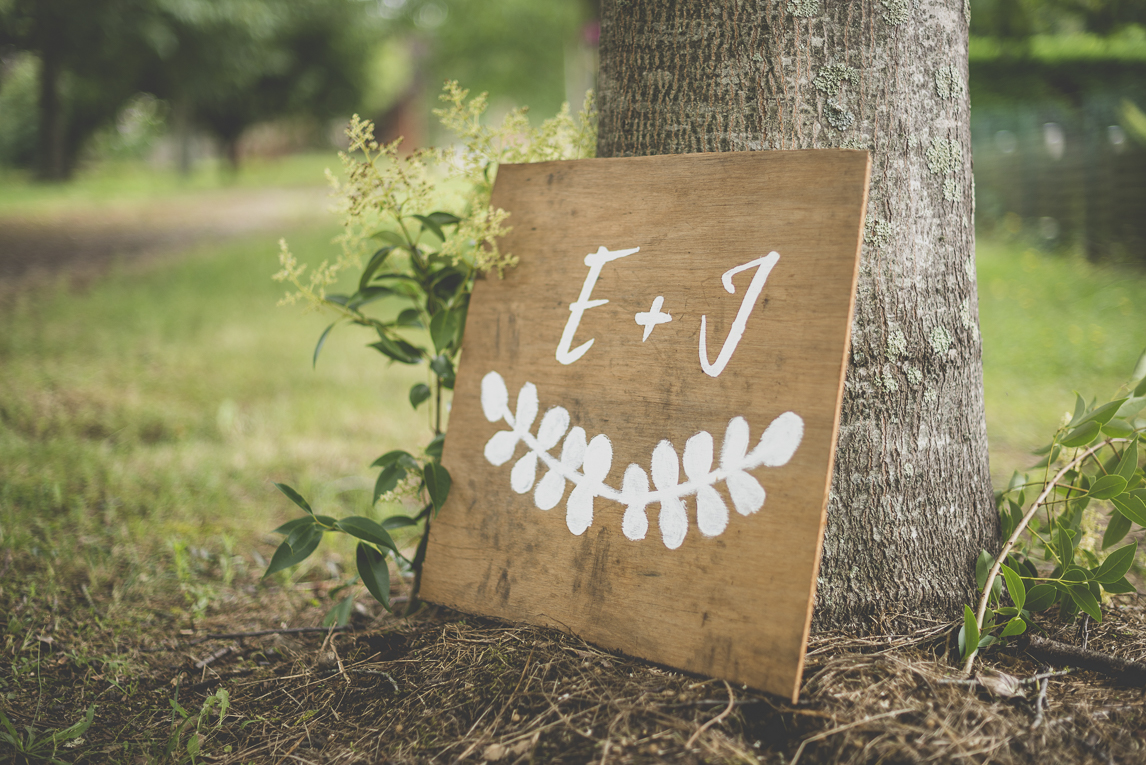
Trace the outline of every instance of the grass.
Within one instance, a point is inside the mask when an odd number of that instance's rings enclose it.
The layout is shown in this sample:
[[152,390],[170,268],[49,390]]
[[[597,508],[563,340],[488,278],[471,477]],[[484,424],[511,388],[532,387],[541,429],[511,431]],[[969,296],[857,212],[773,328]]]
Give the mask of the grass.
[[197,163],[189,175],[184,176],[172,168],[152,168],[141,160],[106,161],[81,170],[73,181],[59,185],[36,183],[29,172],[0,168],[0,214],[7,216],[52,214],[78,206],[97,209],[108,206],[153,201],[157,198],[174,198],[208,192],[271,187],[304,187],[324,184],[324,170],[340,171],[339,162],[331,151],[294,154],[277,158],[251,158],[244,161],[236,174],[220,161],[206,160]]
[[[195,250],[173,264],[122,266],[79,295],[64,286],[23,296],[5,310],[0,352],[0,547],[34,552],[48,561],[80,555],[103,562],[92,569],[116,571],[125,561],[138,573],[155,577],[172,564],[175,545],[185,543],[218,555],[226,544],[240,554],[293,512],[271,481],[286,481],[337,514],[371,514],[369,460],[428,431],[405,402],[406,390],[423,376],[409,368],[387,370],[385,360],[363,345],[368,338],[351,330],[332,334],[316,370],[310,369],[311,351],[327,317],[274,306],[283,289],[268,278],[276,266],[276,244],[262,238]],[[333,229],[298,232],[288,238],[299,255],[317,261],[330,247]]]
[[1146,345],[1146,272],[1098,265],[1079,258],[1049,255],[1015,242],[980,240],[977,250],[980,321],[983,344],[985,403],[994,482],[1006,482],[1013,470],[1027,467],[1037,460],[1028,453],[1048,442],[1066,411],[1073,411],[1076,391],[1087,399],[1109,400],[1131,377]]

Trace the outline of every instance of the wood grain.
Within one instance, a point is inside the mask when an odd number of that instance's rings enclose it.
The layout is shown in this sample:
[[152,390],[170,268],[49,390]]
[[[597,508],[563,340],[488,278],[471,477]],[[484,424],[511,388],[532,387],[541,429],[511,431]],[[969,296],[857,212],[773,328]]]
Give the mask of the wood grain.
[[[810,619],[836,438],[870,166],[867,152],[840,150],[663,156],[507,165],[500,168],[492,203],[512,213],[503,247],[522,261],[503,278],[480,280],[473,293],[443,460],[453,477],[453,489],[431,532],[423,583],[424,598],[462,610],[568,629],[599,645],[689,671],[723,678],[796,699]],[[613,445],[612,466],[603,483],[618,489],[628,464],[648,469],[654,448],[666,438],[680,454],[689,438],[704,430],[714,437],[717,464],[729,420],[745,417],[753,446],[767,426],[783,412],[796,412],[804,422],[803,440],[788,464],[751,470],[768,494],[761,510],[747,517],[732,510],[724,533],[708,539],[695,528],[696,496],[686,499],[691,524],[681,547],[670,550],[660,538],[657,504],[648,506],[649,534],[635,542],[620,530],[625,505],[597,497],[592,525],[579,537],[566,528],[565,500],[546,512],[510,487],[511,468],[527,450],[520,443],[511,462],[495,467],[482,455],[487,441],[507,424],[488,422],[481,409],[481,380],[493,370],[505,378],[511,411],[524,383],[536,384],[542,412],[561,405],[589,437],[605,433]],[[773,251],[780,253],[729,364],[717,378],[705,374],[698,359],[701,317],[706,316],[709,358],[714,361],[741,307],[753,270],[734,276],[735,295],[724,290],[722,274]],[[595,339],[585,356],[566,366],[555,358],[559,341],[589,270],[584,258],[602,246],[612,250],[640,247],[640,252],[604,265],[591,297],[610,301],[584,311],[572,347]],[[658,295],[672,320],[655,326],[646,341],[634,315],[648,310]],[[715,486],[731,509],[725,484]]]

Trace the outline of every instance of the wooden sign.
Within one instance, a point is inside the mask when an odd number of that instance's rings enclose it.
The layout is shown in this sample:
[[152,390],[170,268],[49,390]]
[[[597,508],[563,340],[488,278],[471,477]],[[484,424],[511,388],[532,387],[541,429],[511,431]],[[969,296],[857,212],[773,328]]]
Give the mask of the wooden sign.
[[742,683],[796,699],[811,615],[837,431],[869,174],[866,151],[814,150],[665,156],[504,165],[499,170],[492,203],[511,213],[503,248],[521,259],[504,277],[479,281],[472,296],[443,459],[453,478],[453,488],[430,533],[422,593],[426,599],[466,611],[563,628],[605,647],[682,669]]

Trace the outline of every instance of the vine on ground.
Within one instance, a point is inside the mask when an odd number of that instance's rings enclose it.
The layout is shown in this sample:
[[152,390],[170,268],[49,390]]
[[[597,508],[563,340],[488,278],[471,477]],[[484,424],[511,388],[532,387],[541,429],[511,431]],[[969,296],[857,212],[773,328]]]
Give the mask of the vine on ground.
[[[502,273],[516,264],[516,256],[499,251],[498,239],[508,232],[506,212],[489,204],[498,164],[590,157],[596,146],[596,125],[591,93],[577,120],[566,107],[538,128],[532,127],[523,108],[511,111],[497,129],[481,123],[488,101],[486,93],[468,100],[468,91],[448,81],[440,97],[446,106],[434,111],[444,126],[460,140],[460,149],[426,148],[402,155],[399,140],[383,145],[375,140],[373,123],[354,117],[349,124],[350,151],[339,154],[346,180],[331,179],[339,196],[343,229],[340,255],[307,273],[281,242],[280,270],[274,278],[295,286],[282,302],[293,303],[300,299],[312,307],[333,312],[337,317],[318,338],[312,361],[315,366],[326,339],[339,324],[354,324],[371,330],[374,340],[369,345],[393,363],[427,366],[427,382],[414,385],[407,396],[414,410],[429,401],[431,439],[426,446],[387,452],[371,465],[379,469],[372,500],[399,499],[421,508],[413,515],[398,514],[380,521],[363,516],[337,518],[316,513],[296,489],[281,483],[275,485],[306,514],[275,529],[286,537],[275,551],[264,577],[301,563],[316,550],[326,532],[343,532],[357,539],[357,577],[375,599],[390,611],[389,557],[414,577],[409,604],[414,607],[431,522],[448,496],[452,478],[440,461],[444,437],[443,412],[454,383],[471,291],[477,274]],[[389,533],[401,527],[421,527],[413,558],[406,557]],[[355,596],[351,591],[329,611],[325,624],[346,624]],[[343,272],[359,268],[356,290],[350,294],[327,293]],[[330,593],[341,596],[355,583],[352,579]]]
[[[1033,625],[1032,615],[1057,605],[1062,616],[1070,619],[1081,613],[1097,622],[1102,620],[1102,603],[1111,596],[1137,592],[1125,576],[1137,565],[1137,540],[1104,553],[1124,540],[1135,525],[1146,529],[1146,474],[1141,463],[1146,455],[1146,353],[1135,370],[1134,380],[1109,401],[1088,403],[1078,395],[1073,415],[1067,415],[1049,444],[1035,452],[1044,458],[1026,474],[1016,472],[1007,488],[995,494],[1005,540],[997,557],[982,550],[976,566],[977,584],[981,593],[976,610],[967,604],[958,642],[969,674],[979,650],[1022,633]],[[1004,590],[1010,602],[1004,605]]]

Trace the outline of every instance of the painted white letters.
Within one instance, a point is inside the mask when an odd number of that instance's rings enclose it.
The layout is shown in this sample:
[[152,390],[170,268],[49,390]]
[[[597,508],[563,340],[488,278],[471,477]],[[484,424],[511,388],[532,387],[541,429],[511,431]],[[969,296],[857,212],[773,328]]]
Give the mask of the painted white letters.
[[570,348],[580,320],[585,310],[609,303],[607,299],[590,300],[592,291],[604,265],[609,262],[639,252],[640,248],[611,251],[601,245],[597,252],[587,255],[584,262],[590,269],[583,284],[578,300],[570,305],[571,314],[566,324],[556,351],[556,359],[563,365],[572,364],[584,355],[594,343],[593,338],[574,349]]
[[713,378],[719,376],[727,365],[745,331],[747,322],[753,310],[770,272],[780,258],[779,254],[774,251],[765,256],[726,271],[722,277],[722,282],[727,292],[731,294],[736,292],[731,278],[739,273],[753,268],[757,270],[743,299],[739,310],[715,363],[709,363],[706,345],[706,316],[702,316],[699,349],[700,364],[704,372]]

